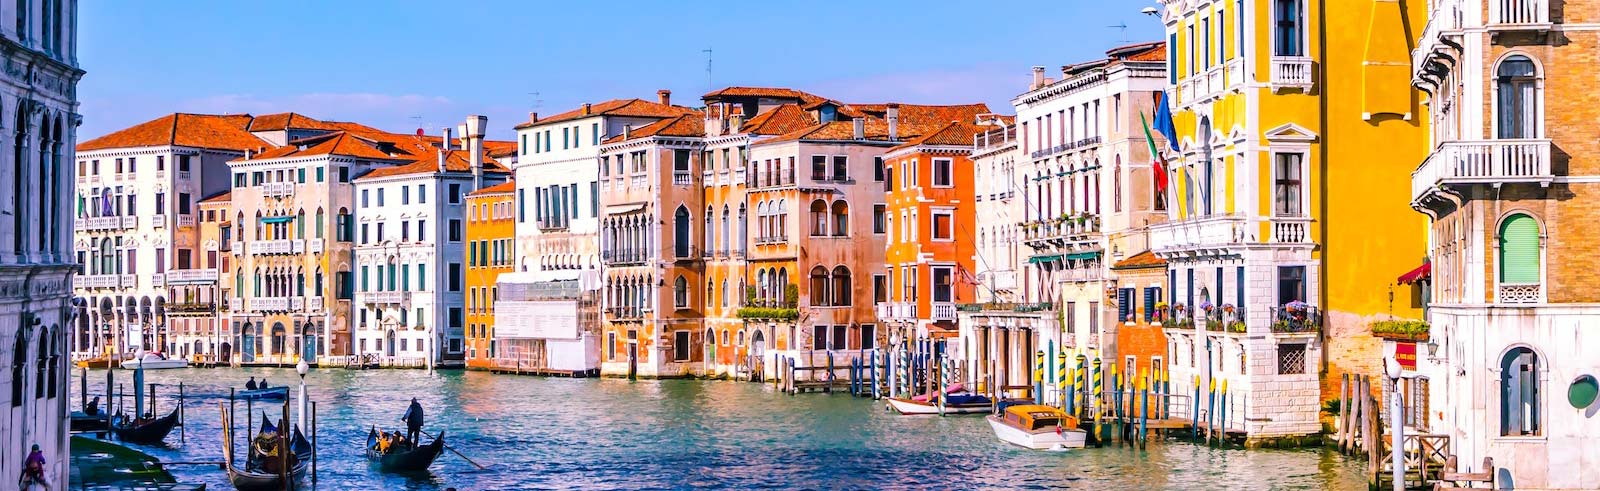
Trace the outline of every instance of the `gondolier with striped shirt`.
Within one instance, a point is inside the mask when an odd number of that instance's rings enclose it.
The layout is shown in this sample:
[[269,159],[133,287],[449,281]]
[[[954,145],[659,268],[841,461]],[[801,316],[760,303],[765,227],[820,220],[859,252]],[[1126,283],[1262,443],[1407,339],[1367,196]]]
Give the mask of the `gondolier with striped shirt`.
[[424,411],[418,400],[414,397],[405,413],[401,418],[406,423],[408,431],[407,438],[414,446],[419,440],[419,435],[424,424]]

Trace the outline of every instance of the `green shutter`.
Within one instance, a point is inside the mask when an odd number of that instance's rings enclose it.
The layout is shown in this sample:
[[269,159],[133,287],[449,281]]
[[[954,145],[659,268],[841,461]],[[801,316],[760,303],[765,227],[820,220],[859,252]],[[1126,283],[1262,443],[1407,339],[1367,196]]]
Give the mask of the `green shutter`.
[[1504,222],[1500,231],[1500,282],[1511,284],[1533,284],[1540,282],[1539,228],[1534,219],[1526,215],[1515,215]]

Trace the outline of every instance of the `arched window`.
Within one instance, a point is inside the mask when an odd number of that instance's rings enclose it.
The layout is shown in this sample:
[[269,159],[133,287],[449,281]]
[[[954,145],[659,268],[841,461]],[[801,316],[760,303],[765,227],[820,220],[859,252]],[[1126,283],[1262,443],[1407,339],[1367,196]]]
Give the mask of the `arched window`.
[[1539,298],[1539,285],[1541,281],[1540,260],[1540,238],[1539,225],[1531,216],[1518,213],[1510,216],[1502,222],[1499,232],[1499,272],[1500,294],[1501,302],[1536,302]]
[[787,216],[786,199],[779,199],[777,203],[776,207],[773,211],[776,216],[775,235],[787,241]]
[[305,214],[304,210],[298,210],[295,216],[295,239],[305,239],[305,231],[306,227],[305,220]]
[[1122,195],[1123,169],[1121,163],[1121,158],[1118,154],[1114,159],[1113,182],[1113,212],[1122,212]]
[[325,218],[325,212],[321,208],[317,208],[315,216],[314,231],[314,237],[318,239],[324,238]]
[[722,231],[722,241],[720,251],[726,253],[732,250],[731,246],[730,209],[725,203],[722,213],[721,223]]
[[844,266],[840,265],[833,270],[832,282],[832,300],[831,304],[835,306],[847,306],[851,305],[851,296],[852,296],[850,271]]
[[713,213],[713,209],[710,205],[706,207],[704,219],[704,239],[703,246],[704,250],[709,251],[711,250],[711,246],[715,243],[714,236],[714,229],[712,221]]
[[722,286],[722,291],[720,307],[725,308],[728,306],[730,299],[728,284],[727,280],[723,279],[721,286]]
[[849,216],[848,206],[843,200],[838,200],[832,203],[833,236],[848,236],[848,225]]
[[27,359],[27,341],[25,328],[19,326],[13,351],[13,361],[11,382],[12,388],[11,399],[13,407],[20,407],[25,393],[25,387],[24,370]]
[[1497,137],[1503,139],[1517,139],[1538,138],[1540,134],[1538,115],[1540,98],[1537,68],[1531,59],[1522,55],[1513,55],[1502,60],[1496,70],[1496,90]]
[[737,229],[738,234],[737,241],[737,246],[736,250],[739,252],[741,257],[746,250],[747,244],[747,213],[745,204],[741,202],[739,207]]
[[1507,436],[1539,435],[1541,430],[1539,373],[1537,355],[1528,347],[1517,347],[1508,351],[1502,359],[1500,368],[1501,422],[1501,434]]
[[711,328],[707,328],[703,334],[704,338],[703,340],[705,353],[705,363],[714,363],[716,356],[716,348],[715,343],[716,339],[714,330]]
[[811,229],[810,234],[813,236],[824,236],[828,235],[827,231],[828,209],[826,202],[819,200],[814,200],[810,206]]
[[828,291],[828,272],[823,266],[816,266],[811,270],[810,277],[810,302],[812,306],[830,306]]
[[[49,357],[47,361],[48,369],[48,374],[46,380],[54,381],[59,374],[58,369],[64,349],[61,339],[59,326],[52,326],[49,331],[50,335],[50,340]],[[48,383],[48,397],[53,398],[57,397],[57,384],[53,383]]]
[[760,300],[766,300],[768,297],[768,277],[767,270],[763,269],[758,271],[757,278],[758,276],[758,292]]
[[684,258],[689,256],[690,225],[689,218],[689,213],[686,208],[680,205],[677,209],[674,216],[674,249],[675,257]]
[[678,308],[685,308],[688,304],[687,280],[682,276],[678,276],[674,282],[674,292],[675,306]]
[[708,278],[706,282],[706,286],[705,305],[708,308],[712,306],[713,290],[713,281]]

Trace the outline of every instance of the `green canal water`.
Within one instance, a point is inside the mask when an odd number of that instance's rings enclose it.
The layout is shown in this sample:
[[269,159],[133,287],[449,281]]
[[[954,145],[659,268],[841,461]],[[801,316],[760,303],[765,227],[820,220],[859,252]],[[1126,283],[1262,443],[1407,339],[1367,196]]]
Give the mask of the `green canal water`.
[[[539,378],[459,371],[371,370],[314,369],[306,378],[310,397],[318,403],[319,489],[585,489],[1167,489],[1176,490],[1363,489],[1362,463],[1322,450],[1224,450],[1177,442],[1153,444],[1143,451],[1120,447],[1061,452],[1028,451],[997,442],[982,417],[909,417],[893,415],[869,399],[838,395],[784,395],[760,384],[720,381],[641,381]],[[292,369],[164,369],[147,373],[147,382],[160,383],[158,409],[163,413],[173,406],[177,382],[185,383],[187,422],[184,442],[176,430],[165,447],[135,447],[167,462],[216,461],[222,458],[219,403],[251,376],[268,378],[274,385],[290,384],[297,379]],[[362,446],[370,425],[398,429],[399,417],[412,396],[426,407],[429,432],[445,431],[450,444],[488,469],[482,471],[447,451],[426,474],[411,476],[381,474],[364,460]],[[225,474],[213,466],[170,465],[177,480],[230,490]],[[89,372],[90,395],[104,392],[105,371]],[[256,420],[263,411],[276,419],[280,406],[258,403]],[[118,383],[129,384],[132,373],[118,370]]]

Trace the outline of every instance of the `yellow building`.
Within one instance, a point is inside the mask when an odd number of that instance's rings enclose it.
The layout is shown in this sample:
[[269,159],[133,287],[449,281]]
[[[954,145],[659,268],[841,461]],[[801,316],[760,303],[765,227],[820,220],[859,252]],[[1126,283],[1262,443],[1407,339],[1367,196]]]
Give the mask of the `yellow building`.
[[1152,227],[1152,250],[1168,263],[1169,344],[1173,391],[1192,394],[1194,382],[1229,381],[1228,428],[1246,430],[1253,440],[1317,433],[1320,402],[1336,392],[1340,373],[1380,374],[1382,342],[1372,337],[1367,323],[1381,318],[1420,318],[1421,296],[1409,287],[1395,287],[1393,278],[1419,265],[1425,255],[1425,221],[1409,213],[1409,171],[1422,156],[1428,130],[1409,80],[1409,41],[1426,20],[1422,3],[1387,0],[1163,0],[1169,55],[1168,101],[1172,109],[1178,149],[1162,148],[1168,162],[1169,223]]
[[[465,284],[468,294],[466,300],[466,363],[468,368],[491,369],[506,367],[496,365],[497,341],[494,335],[494,306],[498,296],[497,281],[501,273],[512,272],[515,248],[514,211],[515,181],[508,181],[468,193],[465,233],[467,241],[466,274]],[[515,370],[516,366],[514,361],[508,365]]]

